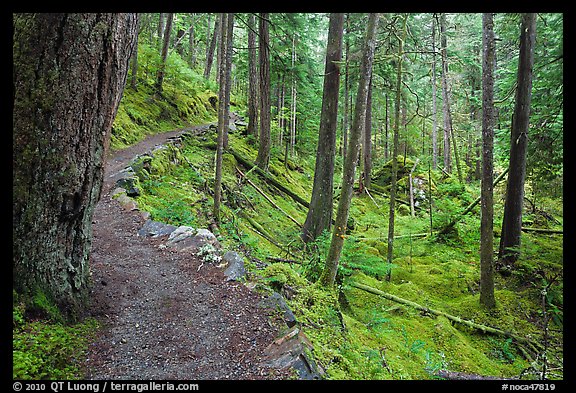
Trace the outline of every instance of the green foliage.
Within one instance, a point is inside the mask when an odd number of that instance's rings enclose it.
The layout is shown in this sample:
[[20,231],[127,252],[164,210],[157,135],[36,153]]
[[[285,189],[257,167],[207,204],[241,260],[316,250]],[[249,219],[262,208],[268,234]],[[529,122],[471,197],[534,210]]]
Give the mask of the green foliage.
[[[24,316],[34,310],[28,308],[18,299],[18,295],[14,294],[13,315],[13,379],[35,380],[52,379],[82,379],[81,363],[89,342],[98,325],[95,320],[89,319],[77,324],[69,325],[44,319],[28,320]],[[45,307],[46,300],[41,296],[36,296],[31,307]]]

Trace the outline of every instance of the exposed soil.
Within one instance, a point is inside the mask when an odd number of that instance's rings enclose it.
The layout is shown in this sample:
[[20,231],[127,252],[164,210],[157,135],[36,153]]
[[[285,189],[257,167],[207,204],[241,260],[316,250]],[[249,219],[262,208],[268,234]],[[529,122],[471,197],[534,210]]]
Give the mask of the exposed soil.
[[179,130],[152,136],[135,146],[111,154],[107,161],[102,195],[94,214],[91,264],[93,284],[91,314],[101,322],[102,328],[88,350],[86,362],[86,377],[92,379],[188,379],[286,379],[291,375],[291,371],[272,369],[264,364],[264,349],[276,338],[277,330],[267,314],[273,311],[256,307],[262,297],[239,282],[226,281],[221,269],[201,261],[190,252],[158,247],[167,239],[142,237],[136,234],[145,222],[138,210],[126,211],[109,195],[114,185],[110,176],[127,166],[134,156],[145,152],[185,130]]

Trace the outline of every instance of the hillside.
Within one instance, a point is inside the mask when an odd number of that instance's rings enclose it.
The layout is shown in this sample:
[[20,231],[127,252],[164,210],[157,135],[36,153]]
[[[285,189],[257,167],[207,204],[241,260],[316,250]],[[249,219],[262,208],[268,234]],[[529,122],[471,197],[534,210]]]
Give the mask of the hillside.
[[[256,156],[256,150],[243,135],[242,120],[239,127],[231,132],[229,150],[224,156],[224,200],[223,223],[215,232],[221,243],[242,253],[248,270],[245,285],[264,291],[276,290],[285,297],[303,331],[313,344],[313,355],[326,378],[347,379],[433,379],[439,370],[502,377],[514,377],[529,369],[541,347],[517,343],[510,337],[487,334],[434,315],[376,296],[354,287],[355,283],[364,284],[415,303],[526,338],[535,343],[542,343],[542,312],[540,289],[545,277],[553,275],[561,266],[551,261],[562,259],[562,238],[556,235],[525,234],[527,251],[520,262],[521,268],[511,277],[498,276],[496,287],[497,309],[488,313],[478,305],[479,264],[476,257],[478,244],[478,208],[461,220],[453,231],[444,236],[428,233],[430,223],[425,211],[419,210],[413,218],[407,206],[400,204],[397,225],[396,255],[392,267],[386,264],[386,231],[388,199],[381,194],[354,196],[351,212],[355,228],[348,233],[340,271],[340,283],[336,291],[326,291],[315,284],[327,250],[328,238],[324,236],[304,251],[295,222],[304,222],[307,209],[236,158],[251,162]],[[141,195],[135,198],[140,209],[151,213],[151,219],[175,225],[187,225],[197,228],[211,228],[211,189],[216,128],[205,127],[191,136],[183,135],[181,147],[174,146],[153,158],[144,157],[148,170],[140,179]],[[431,188],[435,206],[435,227],[461,212],[476,196],[479,190],[433,173]],[[284,161],[284,155],[279,151],[271,157],[270,176],[305,200],[310,199],[312,162],[301,159]],[[548,331],[549,359],[560,355],[551,348],[561,348],[561,321],[554,316]],[[428,171],[415,170],[414,176],[422,181],[421,200],[428,199]],[[548,295],[561,302],[561,286],[554,285]],[[391,281],[384,280],[387,270],[391,268]],[[406,159],[406,168],[413,167],[414,161]],[[554,211],[554,217],[561,220],[561,211]],[[384,177],[386,166],[379,168]],[[537,213],[533,218],[542,221]]]

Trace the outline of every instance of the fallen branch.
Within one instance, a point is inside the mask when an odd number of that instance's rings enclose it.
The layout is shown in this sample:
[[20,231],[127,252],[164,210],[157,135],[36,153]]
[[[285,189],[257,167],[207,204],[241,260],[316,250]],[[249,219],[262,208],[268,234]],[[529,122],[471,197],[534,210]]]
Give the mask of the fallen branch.
[[472,321],[460,318],[460,317],[451,315],[441,311],[422,306],[416,303],[379,290],[375,288],[359,283],[352,282],[350,285],[355,288],[363,290],[367,292],[381,296],[389,300],[412,307],[418,310],[435,315],[444,317],[452,321],[483,332],[508,337],[513,339],[520,343],[529,344],[535,347],[541,347],[541,344],[532,341],[528,339],[506,331],[492,327],[476,323]]
[[[481,196],[480,196],[466,207],[460,214],[441,229],[439,230],[439,234],[445,234],[458,222],[467,214],[473,210],[476,205],[481,201]],[[508,167],[493,181],[493,187],[495,187],[505,176],[508,172]]]
[[293,222],[300,228],[303,226],[295,219],[287,213],[279,206],[257,186],[249,179],[246,176],[237,166],[236,168],[237,172],[259,193],[271,204]]
[[527,232],[541,233],[548,234],[563,234],[563,230],[545,229],[541,228],[523,227],[522,226],[521,230]]
[[439,370],[432,375],[449,380],[515,380],[515,378],[507,378],[492,376],[486,376],[475,374],[471,374],[465,373],[446,370]]
[[291,263],[300,264],[300,261],[295,260],[291,259],[280,258],[276,257],[267,256],[266,259],[271,261],[276,262]]
[[269,174],[260,169],[247,159],[235,151],[231,147],[226,151],[233,155],[237,161],[241,163],[245,167],[251,170],[253,169],[257,173],[267,182],[271,184],[292,198],[293,200],[308,209],[310,206],[309,202],[304,199],[289,189],[274,178]]

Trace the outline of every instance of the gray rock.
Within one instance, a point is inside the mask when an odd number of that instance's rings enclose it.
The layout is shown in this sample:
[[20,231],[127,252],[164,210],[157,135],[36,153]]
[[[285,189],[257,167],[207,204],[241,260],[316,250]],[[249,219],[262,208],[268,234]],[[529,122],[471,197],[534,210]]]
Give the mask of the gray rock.
[[159,222],[148,219],[143,226],[138,232],[138,235],[142,236],[157,237],[162,236],[169,235],[175,231],[176,227],[172,225]]
[[224,274],[227,278],[227,281],[238,280],[245,276],[246,272],[243,258],[237,253],[233,251],[228,251],[224,254],[223,259],[227,264]]
[[213,233],[206,229],[196,229],[189,226],[181,226],[171,233],[166,245],[176,248],[181,251],[186,250],[196,250],[207,244],[213,245],[216,249],[220,249],[221,247],[217,239]]
[[138,196],[140,195],[139,184],[139,179],[132,168],[128,167],[114,175],[116,181],[115,186],[126,190],[126,194],[131,197]]
[[284,298],[281,294],[277,292],[273,292],[272,294],[258,303],[258,306],[264,308],[269,308],[277,310],[281,312],[283,316],[284,321],[288,327],[292,327],[296,325],[297,321],[295,316],[292,311],[287,304]]
[[311,355],[312,345],[309,340],[299,328],[295,326],[281,336],[273,341],[264,351],[265,356],[264,363],[269,366],[281,369],[290,367],[296,370],[300,379],[304,380],[321,379],[321,371],[314,361]]

